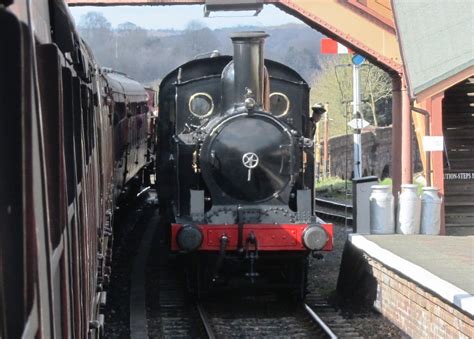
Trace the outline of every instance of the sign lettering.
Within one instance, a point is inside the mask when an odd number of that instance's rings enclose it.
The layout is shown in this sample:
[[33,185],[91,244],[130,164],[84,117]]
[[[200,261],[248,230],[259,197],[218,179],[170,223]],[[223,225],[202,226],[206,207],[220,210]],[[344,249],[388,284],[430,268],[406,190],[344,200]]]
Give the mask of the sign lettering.
[[474,180],[474,173],[470,172],[459,172],[455,173],[445,173],[444,175],[444,179],[447,180]]

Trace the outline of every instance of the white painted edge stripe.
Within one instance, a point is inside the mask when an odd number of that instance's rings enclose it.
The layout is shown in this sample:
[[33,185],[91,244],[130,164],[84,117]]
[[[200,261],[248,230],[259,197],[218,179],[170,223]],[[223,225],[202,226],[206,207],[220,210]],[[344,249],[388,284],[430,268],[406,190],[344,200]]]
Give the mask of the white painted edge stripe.
[[356,247],[364,251],[370,256],[395,270],[400,272],[411,279],[440,296],[444,299],[454,304],[469,314],[474,316],[474,296],[465,291],[442,279],[423,268],[408,261],[381,247],[375,243],[369,240],[362,235],[353,234],[349,234],[349,241]]

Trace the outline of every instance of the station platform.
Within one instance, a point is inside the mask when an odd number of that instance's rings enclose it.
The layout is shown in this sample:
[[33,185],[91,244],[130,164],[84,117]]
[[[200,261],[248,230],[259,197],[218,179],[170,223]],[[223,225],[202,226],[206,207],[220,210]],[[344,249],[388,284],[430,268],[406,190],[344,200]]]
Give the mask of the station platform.
[[350,234],[344,250],[338,284],[338,295],[347,301],[373,306],[408,335],[417,338],[474,338],[474,236],[459,237],[418,235],[370,235]]

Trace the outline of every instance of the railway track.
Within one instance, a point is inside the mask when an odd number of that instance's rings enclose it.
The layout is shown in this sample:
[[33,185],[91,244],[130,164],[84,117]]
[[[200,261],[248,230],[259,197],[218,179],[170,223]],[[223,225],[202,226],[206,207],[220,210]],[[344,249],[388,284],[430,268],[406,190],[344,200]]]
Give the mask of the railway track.
[[159,245],[159,249],[151,253],[151,257],[148,259],[149,265],[149,276],[147,284],[148,307],[147,311],[148,337],[153,338],[206,338],[206,332],[200,320],[199,313],[195,302],[188,292],[186,286],[186,280],[183,267],[174,255],[170,254],[162,240],[164,236],[162,227],[159,227],[154,243]]
[[185,279],[177,263],[172,258],[160,263],[160,268],[158,284],[158,300],[154,311],[149,312],[148,317],[148,324],[156,324],[148,327],[148,337],[183,338],[188,337],[199,338],[260,337],[332,338],[337,338],[337,336],[324,321],[322,316],[317,316],[317,310],[310,304],[299,304],[274,295],[266,296],[221,295],[198,302],[187,293]]
[[167,254],[165,250],[159,250],[158,274],[155,281],[149,281],[147,285],[157,293],[148,295],[156,300],[146,301],[149,306],[147,310],[148,336],[152,338],[158,337],[169,338],[186,338],[190,337],[197,338],[262,337],[275,338],[281,337],[302,338],[355,338],[360,337],[357,332],[322,296],[311,294],[307,297],[305,303],[297,303],[283,294],[251,295],[246,295],[229,291],[222,291],[215,295],[201,301],[197,301],[189,295],[183,270],[175,258]]
[[333,220],[342,221],[346,224],[351,225],[353,221],[352,214],[352,205],[345,204],[326,199],[320,198],[316,198],[316,214],[321,218],[325,220]]
[[[311,294],[307,296],[305,301],[311,311],[315,313],[321,320],[331,331],[336,338],[345,339],[345,338],[358,339],[364,338],[359,333],[338,310],[335,310],[333,306],[328,303],[325,298],[319,295]],[[306,311],[310,312],[309,310]]]
[[206,331],[207,338],[250,337],[269,337],[316,338],[338,338],[318,315],[306,304],[298,304],[282,301],[272,300],[274,301],[262,300],[257,298],[245,299],[237,301],[233,300],[230,308],[228,303],[222,303],[222,301],[208,301],[202,302],[197,305],[199,312],[200,318]]
[[[138,252],[133,266],[139,265],[141,274],[146,273],[148,277],[139,279],[138,285],[142,290],[139,294],[133,292],[134,286],[130,295],[130,334],[132,338],[146,337],[183,338],[270,337],[313,338],[356,338],[360,336],[345,318],[328,303],[324,297],[312,293],[307,296],[305,303],[297,303],[283,294],[259,295],[245,295],[231,291],[225,291],[216,296],[197,302],[187,291],[184,270],[175,256],[170,254],[163,245],[163,228],[157,226],[154,239],[150,241],[150,232],[144,231],[141,247],[142,257]],[[151,224],[156,224],[158,220],[154,217]],[[146,271],[143,262],[148,262]]]
[[[309,286],[310,294],[306,296],[305,304],[299,304],[288,298],[275,296],[269,297],[256,295],[246,296],[234,290],[221,291],[220,298],[207,299],[199,303],[188,294],[183,269],[178,260],[167,252],[163,239],[163,228],[159,227],[159,218],[155,211],[154,203],[148,202],[156,194],[147,192],[150,196],[143,205],[131,208],[133,213],[123,221],[123,229],[131,229],[124,236],[115,238],[117,244],[123,244],[115,249],[115,263],[122,263],[113,270],[113,284],[107,306],[106,337],[157,338],[178,338],[267,337],[325,338],[330,337],[314,320],[312,312],[316,314],[338,338],[361,338],[360,332],[366,336],[373,331],[361,325],[368,316],[355,317],[356,321],[334,308],[321,293],[327,294],[326,282],[320,282],[316,286],[313,279]],[[151,239],[150,224],[156,226],[152,242]],[[312,275],[322,275],[326,271],[315,271]],[[142,289],[138,294],[136,288]]]
[[297,304],[286,301],[264,301],[252,300],[251,308],[241,308],[250,300],[245,300],[232,304],[232,309],[226,308],[221,305],[207,302],[197,304],[197,309],[207,337],[212,339],[216,338],[239,337],[266,337],[270,338],[280,337],[303,338],[362,338],[356,330],[336,311],[320,297],[317,303],[314,295],[305,303]]

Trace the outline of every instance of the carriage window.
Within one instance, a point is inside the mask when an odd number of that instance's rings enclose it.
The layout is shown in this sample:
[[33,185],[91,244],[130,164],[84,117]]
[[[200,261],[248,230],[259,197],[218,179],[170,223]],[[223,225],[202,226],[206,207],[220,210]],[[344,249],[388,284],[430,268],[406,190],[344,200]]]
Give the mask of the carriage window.
[[283,117],[288,114],[290,106],[290,102],[288,98],[285,94],[278,92],[274,92],[270,94],[270,108],[271,112],[275,117],[279,118]]
[[200,119],[206,118],[212,114],[214,109],[214,103],[212,98],[209,94],[202,92],[196,93],[191,96],[189,100],[189,112]]

